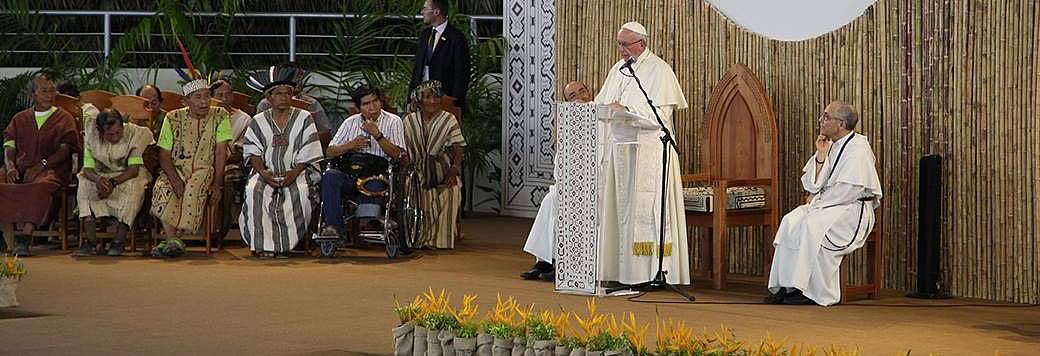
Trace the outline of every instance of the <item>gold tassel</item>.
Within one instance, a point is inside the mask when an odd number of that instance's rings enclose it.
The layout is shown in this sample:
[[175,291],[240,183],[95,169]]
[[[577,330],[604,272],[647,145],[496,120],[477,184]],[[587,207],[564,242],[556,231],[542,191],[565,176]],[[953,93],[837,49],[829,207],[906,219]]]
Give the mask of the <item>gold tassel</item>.
[[[633,245],[633,250],[632,254],[635,256],[655,256],[657,249],[656,243],[652,242],[634,242]],[[672,243],[669,242],[664,245],[664,256],[668,257],[672,255]]]

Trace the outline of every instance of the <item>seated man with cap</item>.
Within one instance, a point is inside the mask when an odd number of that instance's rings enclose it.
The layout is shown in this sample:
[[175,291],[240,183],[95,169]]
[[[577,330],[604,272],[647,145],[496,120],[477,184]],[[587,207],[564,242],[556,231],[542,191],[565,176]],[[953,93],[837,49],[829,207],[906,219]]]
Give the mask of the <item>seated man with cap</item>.
[[[399,159],[405,147],[404,131],[401,118],[384,110],[385,100],[382,90],[366,85],[356,88],[351,98],[361,111],[349,117],[342,123],[328,148],[327,154],[330,159],[348,154],[365,153],[385,158]],[[384,181],[371,180],[361,186],[357,185],[359,178],[334,168],[326,171],[322,179],[321,193],[323,202],[322,209],[326,226],[321,235],[328,236],[347,236],[347,230],[343,220],[344,212],[342,201],[344,197],[353,202],[358,204],[357,213],[358,218],[377,218],[384,199],[378,194],[386,191],[389,187]]]
[[196,233],[207,210],[207,198],[214,207],[219,202],[224,184],[224,167],[227,154],[227,146],[232,138],[228,112],[220,107],[210,106],[209,84],[203,79],[187,82],[182,88],[186,107],[169,112],[163,121],[158,142],[161,173],[156,181],[153,192],[151,213],[161,221],[166,239],[152,250],[153,257],[175,257],[183,253],[184,245],[178,237]]

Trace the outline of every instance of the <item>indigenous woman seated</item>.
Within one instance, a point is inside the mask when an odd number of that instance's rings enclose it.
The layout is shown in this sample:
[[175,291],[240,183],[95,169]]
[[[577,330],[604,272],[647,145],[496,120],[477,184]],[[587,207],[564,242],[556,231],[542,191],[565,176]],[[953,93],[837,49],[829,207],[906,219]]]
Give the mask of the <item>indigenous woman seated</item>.
[[144,162],[142,156],[147,146],[152,145],[154,141],[151,131],[147,128],[130,123],[124,123],[120,112],[110,108],[99,114],[84,130],[84,166],[78,177],[77,199],[79,210],[79,216],[84,222],[84,232],[86,240],[74,254],[76,256],[88,256],[96,254],[96,219],[108,218],[114,220],[116,227],[116,235],[107,253],[110,257],[122,254],[125,248],[125,239],[142,205],[146,188],[151,180],[151,175],[143,166]]
[[450,113],[444,110],[442,104],[443,93],[439,81],[428,81],[419,84],[414,91],[411,99],[418,109],[404,117],[405,138],[407,153],[412,165],[420,174],[422,184],[420,199],[420,207],[424,218],[422,229],[424,236],[418,247],[453,248],[454,239],[458,232],[456,223],[461,202],[461,183],[459,177],[463,156],[463,148],[466,144],[458,120]]

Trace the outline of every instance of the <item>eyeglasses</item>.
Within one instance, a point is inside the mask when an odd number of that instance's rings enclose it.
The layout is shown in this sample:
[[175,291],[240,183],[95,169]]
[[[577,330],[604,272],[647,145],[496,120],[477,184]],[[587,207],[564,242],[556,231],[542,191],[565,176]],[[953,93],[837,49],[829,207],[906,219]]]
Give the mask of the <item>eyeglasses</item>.
[[643,42],[643,40],[636,40],[638,41],[627,42],[629,43],[621,42],[617,42],[617,46],[621,48],[626,48],[638,43]]

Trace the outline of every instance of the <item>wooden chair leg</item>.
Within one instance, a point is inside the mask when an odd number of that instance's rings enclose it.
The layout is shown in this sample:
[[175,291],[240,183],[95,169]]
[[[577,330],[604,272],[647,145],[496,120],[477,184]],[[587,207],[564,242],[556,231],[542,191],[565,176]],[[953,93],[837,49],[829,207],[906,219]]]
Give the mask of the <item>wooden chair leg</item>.
[[59,215],[61,219],[59,229],[59,237],[61,241],[62,247],[62,251],[68,251],[68,228],[69,215],[68,208],[68,196],[63,192],[60,194],[61,200],[59,212]]
[[214,212],[212,207],[207,206],[206,213],[203,220],[203,228],[205,229],[204,234],[206,255],[211,255],[211,241],[213,226],[213,216]]

